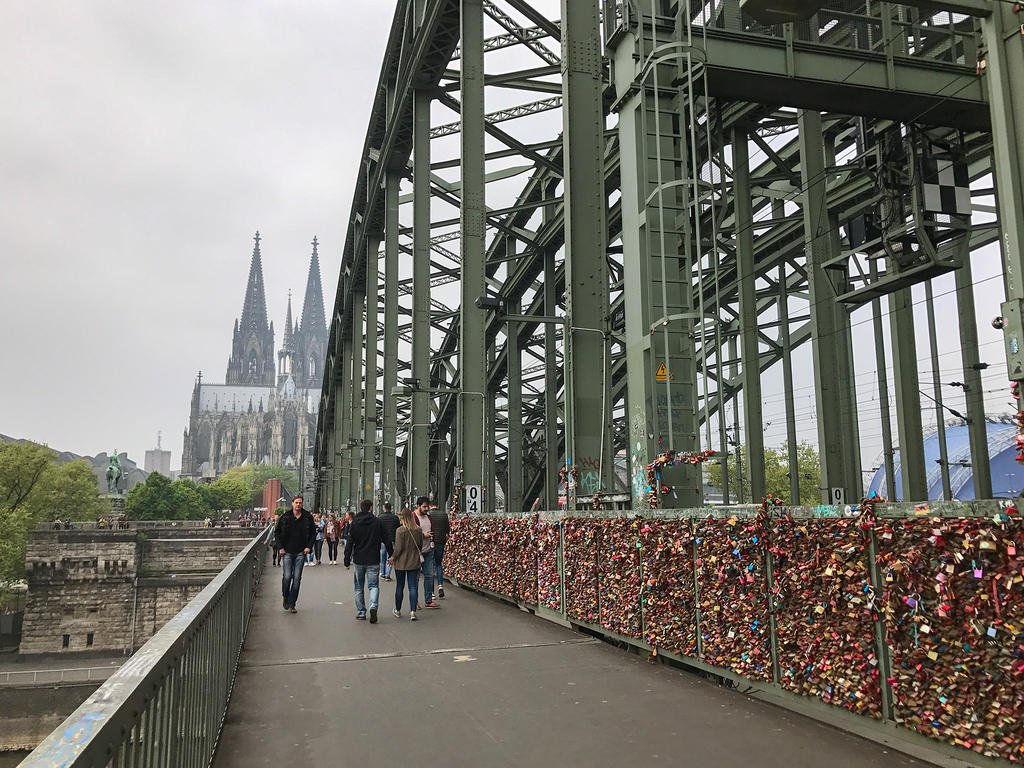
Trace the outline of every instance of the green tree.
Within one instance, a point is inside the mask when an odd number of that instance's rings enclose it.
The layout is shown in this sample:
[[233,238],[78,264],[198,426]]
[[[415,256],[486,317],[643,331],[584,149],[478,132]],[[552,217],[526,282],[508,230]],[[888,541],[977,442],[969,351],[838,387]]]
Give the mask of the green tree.
[[152,472],[143,483],[140,483],[128,492],[125,502],[126,516],[135,520],[168,520],[181,518],[179,505],[174,492],[171,488],[172,483],[169,478],[157,472]]
[[271,479],[279,479],[285,489],[292,494],[296,493],[298,489],[297,475],[286,467],[278,465],[247,465],[229,469],[218,479],[238,479],[245,483],[250,493],[250,499],[262,493],[267,482]]
[[174,482],[170,486],[179,519],[194,520],[199,520],[211,515],[212,511],[205,501],[199,486],[189,479],[185,478]]
[[33,443],[0,443],[0,599],[4,598],[11,585],[24,577],[25,545],[27,531],[44,521],[58,519],[94,519],[102,507],[95,475],[85,462],[77,461],[58,466],[55,451]]
[[158,472],[152,472],[144,482],[139,484],[129,492],[126,498],[126,513],[129,518],[137,520],[192,520],[203,519],[211,514],[211,510],[205,501],[199,486],[189,479],[184,479],[173,482]]
[[[805,442],[797,444],[797,470],[799,474],[800,499],[795,503],[799,505],[818,505],[822,501],[819,456],[814,446]],[[784,442],[782,447],[775,449],[765,449],[764,456],[767,492],[791,504],[788,447]],[[751,498],[748,476],[747,446],[743,445],[741,452],[744,481],[743,485],[744,503],[755,503],[761,501]],[[707,465],[707,478],[709,483],[716,488],[722,489],[722,465],[720,461]],[[736,464],[734,456],[729,456],[730,496],[735,499],[736,479]]]
[[105,506],[98,492],[96,475],[92,467],[83,460],[77,460],[58,466],[52,467],[44,476],[39,493],[43,506],[41,520],[94,520],[102,514]]
[[36,492],[42,482],[47,471],[56,465],[56,453],[50,449],[34,443],[5,443],[0,446],[0,507],[11,513],[18,511],[23,511],[37,500]]
[[223,476],[210,483],[199,485],[198,489],[204,503],[211,512],[226,509],[237,509],[249,505],[253,495],[250,491],[249,487],[241,478]]

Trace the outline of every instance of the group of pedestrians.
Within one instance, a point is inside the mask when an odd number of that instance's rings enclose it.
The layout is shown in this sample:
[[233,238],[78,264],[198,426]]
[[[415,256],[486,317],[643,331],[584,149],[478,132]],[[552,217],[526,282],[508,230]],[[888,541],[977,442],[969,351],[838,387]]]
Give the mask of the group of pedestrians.
[[328,555],[328,564],[337,565],[339,544],[348,536],[348,529],[354,517],[353,513],[348,513],[340,520],[335,514],[323,515],[313,512],[313,518],[316,530],[313,550],[307,556],[307,564],[313,566],[322,565],[323,546],[326,542]]
[[284,609],[295,614],[303,565],[320,563],[323,540],[328,541],[328,563],[336,564],[339,542],[344,542],[344,567],[354,569],[353,581],[356,619],[377,623],[381,580],[395,581],[394,617],[401,618],[407,590],[409,619],[416,621],[422,595],[424,608],[439,609],[436,598],[444,598],[443,556],[449,530],[449,516],[425,497],[418,498],[415,509],[403,508],[396,516],[387,503],[379,516],[375,515],[371,500],[361,501],[358,514],[349,513],[343,521],[332,514],[325,517],[313,514],[303,508],[303,497],[296,496],[289,513],[281,515],[268,535],[267,544],[274,547],[275,563],[280,557],[282,568],[282,596]]
[[[314,528],[314,538],[310,547],[304,549],[304,565],[315,566],[323,564],[323,549],[326,542],[328,564],[337,565],[338,553],[347,534],[348,527],[354,516],[350,513],[341,519],[334,514],[322,515],[312,512],[311,517]],[[277,568],[283,545],[280,541],[278,531],[281,517],[275,513],[271,522],[273,526],[268,532],[265,541],[266,546],[273,552],[273,565]],[[298,496],[293,501],[293,511],[296,499],[302,508],[303,496]]]

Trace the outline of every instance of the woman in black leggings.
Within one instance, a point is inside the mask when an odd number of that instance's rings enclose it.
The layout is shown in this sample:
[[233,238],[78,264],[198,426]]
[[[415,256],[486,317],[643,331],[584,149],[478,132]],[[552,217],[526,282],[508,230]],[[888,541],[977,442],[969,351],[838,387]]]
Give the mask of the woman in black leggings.
[[327,543],[328,549],[329,564],[336,564],[337,560],[338,548],[340,540],[340,533],[341,525],[334,513],[330,514],[324,530],[324,537]]

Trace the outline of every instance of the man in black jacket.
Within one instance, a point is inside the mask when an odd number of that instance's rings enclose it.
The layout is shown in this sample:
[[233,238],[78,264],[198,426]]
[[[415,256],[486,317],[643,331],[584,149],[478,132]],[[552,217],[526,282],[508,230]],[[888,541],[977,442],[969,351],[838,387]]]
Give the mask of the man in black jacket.
[[307,555],[312,551],[315,539],[316,529],[311,513],[303,508],[303,498],[300,494],[293,499],[291,512],[280,516],[275,529],[283,571],[282,590],[284,609],[293,613],[297,612],[295,606],[299,591],[303,566]]
[[[400,525],[400,521],[397,515],[392,511],[391,503],[384,503],[383,507],[384,511],[377,517],[383,526],[385,541],[390,543],[392,550],[394,546],[396,533]],[[381,579],[391,581],[390,568],[387,562],[388,556],[385,544],[381,544]]]
[[364,499],[360,504],[360,510],[352,522],[344,554],[344,564],[347,569],[353,561],[355,565],[354,582],[355,601],[358,620],[366,620],[366,610],[364,594],[364,585],[368,580],[370,605],[369,610],[370,623],[377,623],[377,618],[379,594],[380,550],[382,543],[390,557],[393,551],[393,545],[386,539],[380,519],[372,515],[372,502]]
[[445,599],[444,586],[443,557],[450,529],[450,518],[446,509],[439,509],[438,505],[431,503],[429,511],[429,516],[431,521],[432,539],[434,546],[434,564],[437,588],[437,597]]

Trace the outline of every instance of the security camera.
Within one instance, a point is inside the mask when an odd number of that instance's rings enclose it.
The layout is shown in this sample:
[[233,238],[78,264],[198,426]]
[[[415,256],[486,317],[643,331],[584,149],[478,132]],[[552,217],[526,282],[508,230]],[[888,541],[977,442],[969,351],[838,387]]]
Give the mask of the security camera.
[[1005,319],[1001,316],[996,316],[991,322],[993,329],[999,330],[1005,327],[1006,323]]

